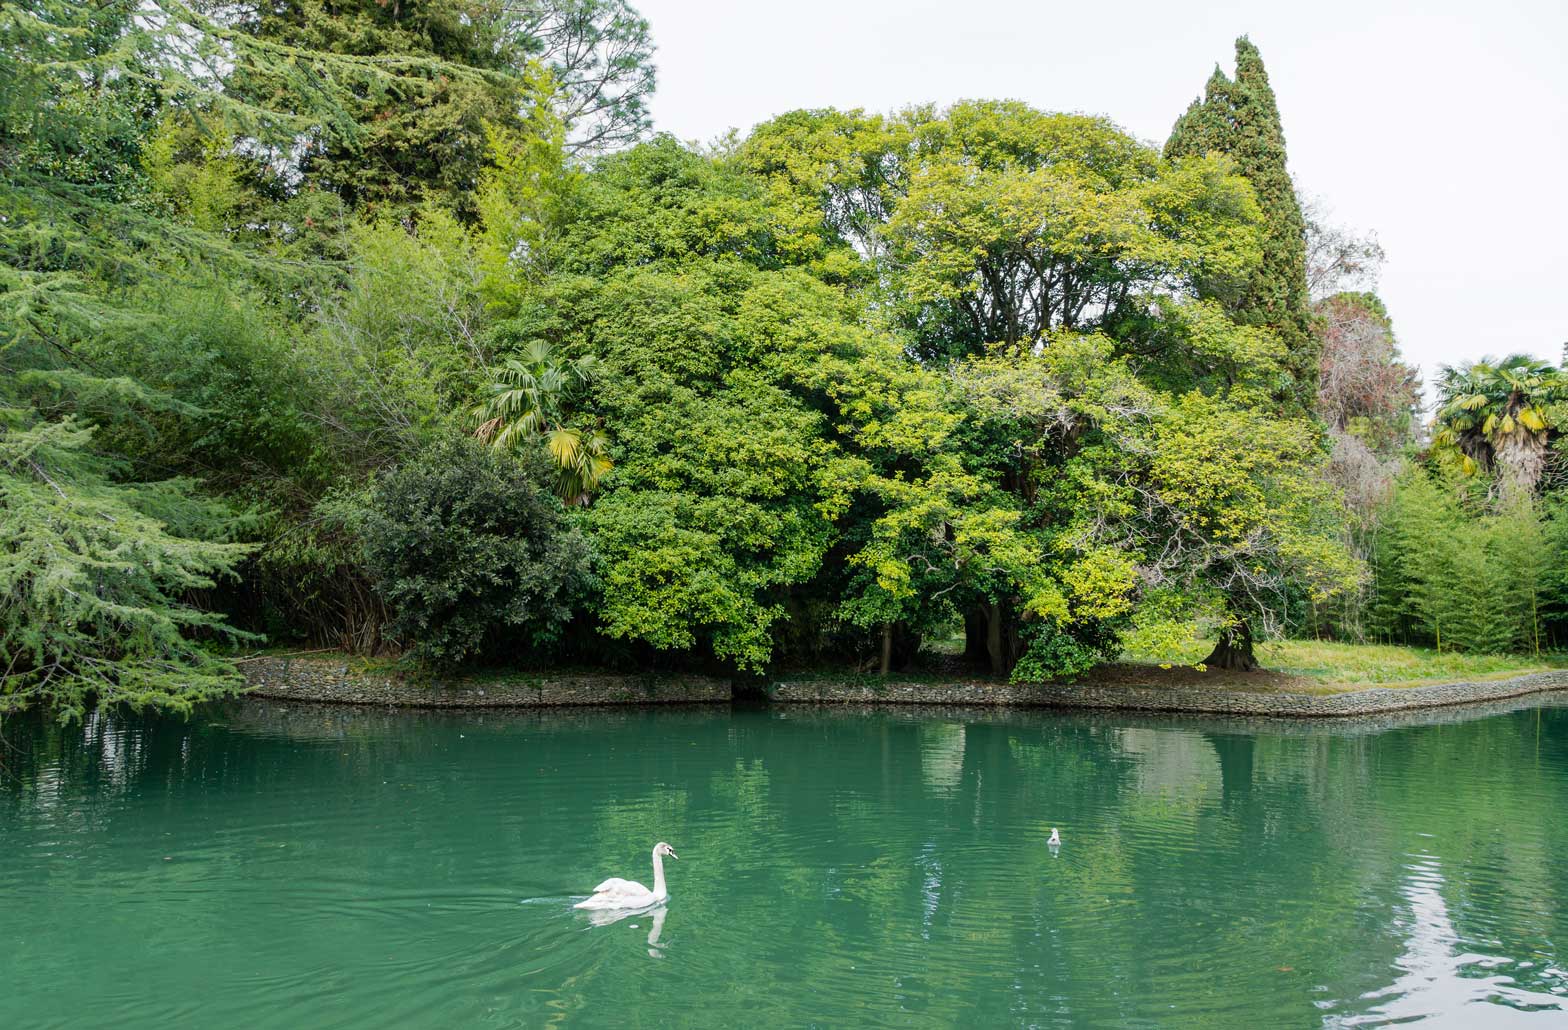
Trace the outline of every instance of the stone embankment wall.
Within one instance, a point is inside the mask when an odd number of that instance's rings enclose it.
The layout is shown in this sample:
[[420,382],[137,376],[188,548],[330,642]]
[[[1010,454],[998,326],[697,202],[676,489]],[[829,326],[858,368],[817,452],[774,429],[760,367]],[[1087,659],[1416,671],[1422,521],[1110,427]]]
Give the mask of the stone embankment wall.
[[1536,692],[1568,688],[1568,671],[1527,675],[1504,680],[1398,688],[1374,688],[1329,695],[1181,687],[1096,686],[1089,684],[1006,685],[989,682],[899,682],[850,684],[828,680],[780,681],[768,688],[770,701],[790,703],[844,702],[894,704],[1019,705],[1207,713],[1230,715],[1305,717],[1344,717],[1499,700]]
[[[1176,687],[1096,686],[1092,684],[1015,685],[986,681],[881,681],[820,678],[773,681],[763,689],[768,701],[783,704],[843,704],[1049,707],[1207,713],[1235,716],[1347,717],[1502,700],[1536,692],[1568,689],[1567,669],[1500,680],[1400,688],[1375,688],[1330,695]],[[252,696],[307,701],[425,707],[517,707],[614,704],[727,703],[734,699],[733,683],[726,678],[687,674],[621,675],[605,673],[524,674],[437,684],[367,667],[339,655],[259,656],[242,664]]]
[[439,708],[456,707],[511,707],[563,705],[693,703],[728,703],[733,695],[729,679],[691,675],[542,674],[487,678],[480,682],[460,679],[447,683],[434,683],[367,668],[340,655],[304,655],[296,656],[261,656],[241,663],[252,696],[294,700]]

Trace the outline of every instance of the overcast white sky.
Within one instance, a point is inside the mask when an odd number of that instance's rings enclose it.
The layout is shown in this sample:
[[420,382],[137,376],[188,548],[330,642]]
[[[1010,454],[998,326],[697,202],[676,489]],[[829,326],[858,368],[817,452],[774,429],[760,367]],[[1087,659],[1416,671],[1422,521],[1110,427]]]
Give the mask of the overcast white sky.
[[960,3],[919,0],[795,0],[778,3],[631,0],[653,25],[660,82],[653,106],[656,129],[705,143],[732,127],[744,130],[785,110],[825,106],[888,111],[916,102],[947,103],[960,98],[1017,98],[1044,109],[1105,114],[1140,138],[1162,143],[1174,119],[1199,92],[1216,62],[1233,71],[1233,38],[1248,33],[1263,54],[1281,109],[1292,170],[1305,189],[1324,198],[1338,223],[1377,234],[1389,254],[1381,285],[1406,356],[1430,378],[1439,364],[1521,349],[1557,361],[1568,338],[1568,0],[1319,0],[1315,2],[1124,0],[970,0]]

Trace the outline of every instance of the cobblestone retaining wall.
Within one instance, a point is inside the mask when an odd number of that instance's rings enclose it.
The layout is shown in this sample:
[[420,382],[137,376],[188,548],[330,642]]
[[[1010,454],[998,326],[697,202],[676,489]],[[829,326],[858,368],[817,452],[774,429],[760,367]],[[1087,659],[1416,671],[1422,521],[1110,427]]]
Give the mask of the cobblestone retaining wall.
[[565,705],[689,703],[729,703],[732,693],[729,679],[691,675],[548,674],[487,678],[482,682],[435,683],[356,667],[356,663],[343,657],[302,655],[291,657],[264,656],[241,663],[251,696],[295,700],[424,707],[507,707]]
[[[1568,669],[1501,680],[1404,688],[1373,688],[1327,696],[1185,687],[1098,687],[1091,684],[1013,685],[988,681],[876,682],[821,679],[772,681],[763,690],[769,701],[784,704],[824,704],[1049,707],[1203,713],[1236,716],[1301,717],[1347,717],[1497,701],[1543,691],[1568,689]],[[340,655],[262,656],[241,663],[252,696],[292,700],[427,707],[519,707],[576,705],[688,703],[729,703],[733,697],[732,682],[725,678],[686,674],[633,675],[578,673],[524,675],[440,684],[367,669]]]
[[769,700],[786,703],[934,704],[957,705],[1011,705],[1140,710],[1283,717],[1346,717],[1501,700],[1535,692],[1568,688],[1568,671],[1527,675],[1504,680],[1399,688],[1374,688],[1331,695],[1315,695],[1200,688],[1100,687],[1088,684],[1003,685],[990,682],[927,682],[847,683],[828,680],[777,681],[767,689]]

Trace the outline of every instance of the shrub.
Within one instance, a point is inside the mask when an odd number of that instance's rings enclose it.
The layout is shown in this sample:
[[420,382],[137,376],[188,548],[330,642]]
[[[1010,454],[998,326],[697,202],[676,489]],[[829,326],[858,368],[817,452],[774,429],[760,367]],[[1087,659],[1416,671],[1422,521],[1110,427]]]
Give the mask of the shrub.
[[558,638],[591,583],[589,544],[576,528],[569,526],[561,503],[539,486],[541,470],[467,440],[453,440],[436,445],[386,475],[376,484],[361,523],[367,565],[389,610],[388,633],[409,645],[412,658],[444,668],[483,658],[492,659],[549,648]]
[[1069,632],[1051,620],[1037,620],[1025,623],[1023,630],[1025,649],[1012,671],[1010,679],[1016,683],[1041,682],[1055,678],[1070,678],[1078,676],[1103,663],[1115,660],[1120,651],[1119,638],[1112,628],[1101,622],[1090,620],[1076,626]]

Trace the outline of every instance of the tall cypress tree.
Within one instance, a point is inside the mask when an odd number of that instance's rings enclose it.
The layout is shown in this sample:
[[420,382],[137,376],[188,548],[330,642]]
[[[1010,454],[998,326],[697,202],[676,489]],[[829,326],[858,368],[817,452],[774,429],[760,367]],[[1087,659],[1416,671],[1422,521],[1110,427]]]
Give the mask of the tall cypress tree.
[[1266,221],[1262,263],[1240,294],[1222,298],[1238,321],[1273,328],[1286,346],[1286,366],[1292,381],[1283,398],[1306,410],[1313,406],[1317,389],[1320,343],[1312,330],[1307,282],[1304,219],[1287,170],[1285,141],[1275,97],[1258,49],[1244,36],[1236,40],[1236,76],[1231,80],[1218,67],[1207,83],[1204,98],[1196,99],[1176,122],[1164,150],[1168,158],[1219,152],[1230,156],[1253,185]]

